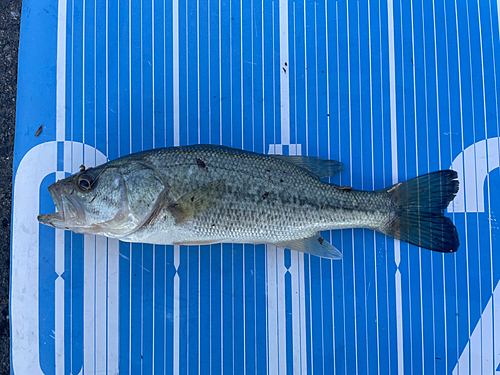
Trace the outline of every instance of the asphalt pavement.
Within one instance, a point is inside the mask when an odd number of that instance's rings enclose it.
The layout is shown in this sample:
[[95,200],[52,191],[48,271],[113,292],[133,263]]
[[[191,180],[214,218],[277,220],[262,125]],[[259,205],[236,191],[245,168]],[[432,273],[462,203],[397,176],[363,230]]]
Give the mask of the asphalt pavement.
[[10,330],[8,305],[9,301],[10,244],[11,222],[12,186],[12,165],[15,130],[17,79],[18,53],[22,0],[0,0],[0,374],[10,374]]

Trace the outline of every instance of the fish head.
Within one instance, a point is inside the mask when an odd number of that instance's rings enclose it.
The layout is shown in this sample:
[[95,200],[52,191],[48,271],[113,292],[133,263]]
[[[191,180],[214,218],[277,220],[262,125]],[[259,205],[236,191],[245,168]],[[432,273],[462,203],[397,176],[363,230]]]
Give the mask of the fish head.
[[50,185],[48,189],[55,204],[57,213],[38,215],[38,220],[42,223],[57,228],[71,230],[78,233],[97,234],[120,238],[136,230],[145,222],[155,209],[164,189],[161,180],[153,169],[141,163],[128,163],[124,165],[108,163],[98,167],[86,169]]

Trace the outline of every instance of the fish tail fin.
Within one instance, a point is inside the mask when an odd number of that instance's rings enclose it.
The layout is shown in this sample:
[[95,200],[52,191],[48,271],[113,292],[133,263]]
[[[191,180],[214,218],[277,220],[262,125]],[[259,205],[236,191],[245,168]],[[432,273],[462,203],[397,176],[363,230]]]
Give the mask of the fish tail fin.
[[382,190],[388,195],[397,207],[390,220],[378,230],[392,237],[423,248],[445,253],[456,252],[459,246],[459,240],[456,228],[450,219],[444,216],[444,210],[457,194],[459,187],[457,172],[450,170],[443,170],[417,177]]

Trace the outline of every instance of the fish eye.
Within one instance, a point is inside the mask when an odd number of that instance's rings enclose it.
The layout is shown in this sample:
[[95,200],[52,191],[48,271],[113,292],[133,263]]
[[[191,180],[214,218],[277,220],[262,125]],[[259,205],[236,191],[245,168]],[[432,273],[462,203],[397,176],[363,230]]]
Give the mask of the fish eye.
[[89,191],[92,189],[93,181],[92,177],[86,174],[83,174],[79,176],[77,180],[77,185],[80,190],[84,192]]

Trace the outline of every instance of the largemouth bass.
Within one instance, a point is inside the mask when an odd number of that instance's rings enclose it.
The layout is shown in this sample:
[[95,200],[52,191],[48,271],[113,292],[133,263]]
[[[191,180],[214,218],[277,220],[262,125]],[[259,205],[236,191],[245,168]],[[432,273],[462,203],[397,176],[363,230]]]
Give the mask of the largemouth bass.
[[320,181],[345,169],[342,163],[313,157],[266,155],[219,146],[196,145],[149,150],[125,156],[94,168],[85,169],[67,178],[50,185],[48,189],[58,212],[37,216],[41,223],[75,232],[102,235],[124,241],[160,244],[196,245],[233,242],[237,243],[270,244],[327,258],[340,259],[342,254],[319,235],[320,231],[348,228],[368,228],[421,247],[440,252],[455,252],[459,246],[458,234],[452,221],[444,215],[444,210],[457,194],[459,186],[456,172],[451,170],[438,171],[409,180],[378,191],[361,191]]

